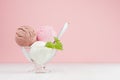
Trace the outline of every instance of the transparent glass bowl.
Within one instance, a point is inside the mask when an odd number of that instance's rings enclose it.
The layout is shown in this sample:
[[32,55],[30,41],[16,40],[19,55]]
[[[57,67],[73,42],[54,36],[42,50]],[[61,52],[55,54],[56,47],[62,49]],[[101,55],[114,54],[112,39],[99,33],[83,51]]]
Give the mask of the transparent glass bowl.
[[[41,57],[40,59],[36,59],[36,60],[34,60],[31,58],[31,55],[30,55],[30,47],[27,47],[25,48],[25,47],[22,47],[22,51],[24,55],[27,58],[27,60],[29,60],[32,64],[34,64],[34,69],[31,71],[36,73],[45,73],[45,72],[49,72],[49,70],[47,70],[45,65],[53,58],[56,52],[56,50],[54,48],[52,52],[42,53],[40,51],[39,54],[35,54],[36,56]],[[41,59],[42,58],[42,59]]]

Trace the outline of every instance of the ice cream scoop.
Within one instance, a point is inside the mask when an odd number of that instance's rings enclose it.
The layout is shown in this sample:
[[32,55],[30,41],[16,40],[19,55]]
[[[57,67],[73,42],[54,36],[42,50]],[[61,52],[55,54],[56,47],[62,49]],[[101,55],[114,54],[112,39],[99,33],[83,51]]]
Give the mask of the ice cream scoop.
[[45,64],[48,60],[49,62],[49,59],[51,59],[51,57],[55,54],[55,50],[54,49],[45,47],[46,42],[40,41],[36,41],[38,42],[33,43],[31,47],[29,55],[32,60],[36,63],[40,65],[41,65]]
[[18,28],[16,32],[15,38],[16,42],[19,46],[24,46],[22,47],[31,46],[36,40],[36,33],[34,29],[32,27],[28,26],[22,26]]
[[46,41],[44,42],[49,41],[53,41],[55,36],[56,36],[56,32],[54,31],[53,27],[49,26],[40,26],[37,31],[37,40],[40,41]]

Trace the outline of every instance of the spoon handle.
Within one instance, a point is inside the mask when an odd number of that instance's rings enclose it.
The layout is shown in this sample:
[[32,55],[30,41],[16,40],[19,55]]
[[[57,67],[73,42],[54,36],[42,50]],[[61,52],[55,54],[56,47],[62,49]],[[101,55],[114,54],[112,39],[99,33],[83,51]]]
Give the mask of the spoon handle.
[[60,31],[58,35],[58,39],[62,38],[61,37],[67,29],[68,28],[68,24],[67,21],[64,25],[64,26]]

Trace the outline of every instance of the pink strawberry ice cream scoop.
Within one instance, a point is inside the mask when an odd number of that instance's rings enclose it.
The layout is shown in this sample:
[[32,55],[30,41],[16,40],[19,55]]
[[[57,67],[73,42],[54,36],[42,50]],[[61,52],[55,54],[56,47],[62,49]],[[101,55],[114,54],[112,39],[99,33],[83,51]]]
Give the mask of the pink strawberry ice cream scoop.
[[56,37],[56,33],[53,28],[54,27],[48,26],[40,26],[37,31],[37,40],[40,41],[46,41],[44,42],[49,41],[54,41],[54,37]]
[[36,36],[37,38],[36,33],[32,27],[28,26],[22,26],[18,28],[16,32],[15,38],[16,42],[19,46],[25,46],[23,47],[27,46],[31,46],[36,40]]

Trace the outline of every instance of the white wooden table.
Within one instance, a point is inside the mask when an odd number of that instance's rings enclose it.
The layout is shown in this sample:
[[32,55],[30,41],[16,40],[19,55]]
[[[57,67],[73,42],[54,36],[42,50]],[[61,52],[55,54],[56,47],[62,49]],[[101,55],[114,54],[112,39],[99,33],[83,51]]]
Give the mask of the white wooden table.
[[52,72],[48,73],[34,74],[36,73],[29,72],[27,72],[33,68],[33,65],[31,64],[0,64],[0,80],[120,80],[120,64],[89,64],[73,63],[66,63],[62,64],[62,63],[57,64],[53,63],[55,64],[48,64],[47,68],[48,67]]

